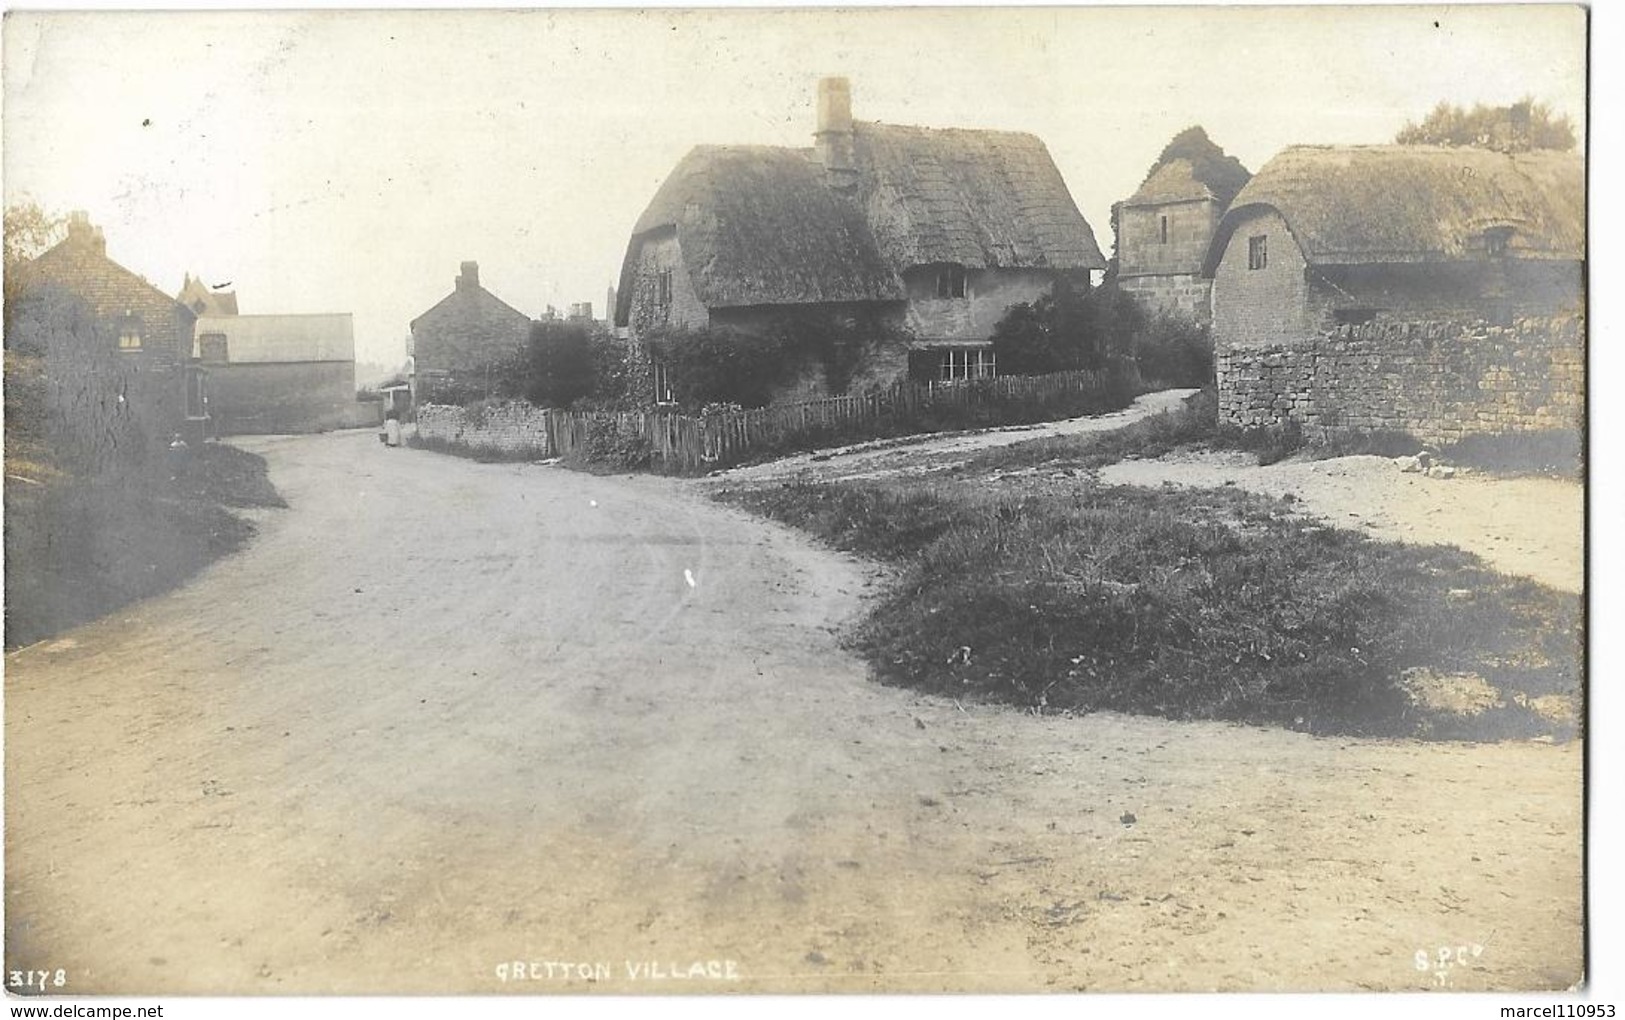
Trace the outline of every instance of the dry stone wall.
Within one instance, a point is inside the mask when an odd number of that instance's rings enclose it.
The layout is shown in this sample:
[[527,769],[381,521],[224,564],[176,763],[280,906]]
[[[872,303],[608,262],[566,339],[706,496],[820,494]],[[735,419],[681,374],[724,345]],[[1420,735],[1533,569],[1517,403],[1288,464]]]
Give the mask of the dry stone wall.
[[1584,417],[1585,335],[1580,317],[1522,319],[1505,326],[1459,321],[1383,322],[1344,326],[1301,341],[1257,346],[1220,346],[1216,358],[1220,422],[1243,427],[1278,425],[1294,420],[1311,436],[1340,431],[1404,431],[1428,442],[1447,442],[1471,435],[1579,428]]
[[416,419],[417,437],[423,441],[463,446],[473,450],[509,455],[525,454],[537,457],[553,456],[553,448],[548,427],[548,411],[519,401],[476,405],[470,408],[451,405],[423,405],[417,408]]

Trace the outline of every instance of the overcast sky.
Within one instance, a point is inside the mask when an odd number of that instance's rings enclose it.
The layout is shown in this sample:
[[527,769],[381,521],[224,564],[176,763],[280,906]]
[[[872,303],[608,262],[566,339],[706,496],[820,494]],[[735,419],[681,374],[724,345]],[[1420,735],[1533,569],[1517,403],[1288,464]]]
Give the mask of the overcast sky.
[[1109,205],[1131,193],[1170,136],[1194,123],[1254,171],[1288,143],[1382,143],[1441,100],[1503,104],[1529,94],[1584,125],[1584,17],[1580,7],[1440,7],[662,11],[8,14],[4,42],[4,179],[7,204],[30,198],[53,212],[84,208],[105,231],[111,257],[174,294],[187,270],[235,287],[243,313],[353,311],[359,360],[400,362],[409,321],[449,293],[461,260],[478,260],[485,286],[525,313],[590,300],[600,317],[633,223],[675,162],[695,143],[811,144],[815,81],[825,74],[849,76],[857,120],[1030,131],[1044,139],[1104,251],[1110,252]]

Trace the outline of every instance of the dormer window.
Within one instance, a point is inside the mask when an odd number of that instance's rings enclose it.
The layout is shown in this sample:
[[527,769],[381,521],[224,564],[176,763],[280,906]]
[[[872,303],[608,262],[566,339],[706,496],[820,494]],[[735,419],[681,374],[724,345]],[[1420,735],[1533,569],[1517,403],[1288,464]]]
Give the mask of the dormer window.
[[1491,257],[1503,257],[1507,254],[1509,242],[1513,232],[1513,227],[1494,227],[1486,230],[1484,235],[1486,254]]
[[117,342],[118,350],[122,352],[140,352],[143,347],[143,336],[141,318],[136,314],[128,310],[119,320]]
[[937,272],[936,281],[936,297],[941,298],[964,298],[966,294],[966,271],[964,266],[959,264],[948,264],[940,267]]

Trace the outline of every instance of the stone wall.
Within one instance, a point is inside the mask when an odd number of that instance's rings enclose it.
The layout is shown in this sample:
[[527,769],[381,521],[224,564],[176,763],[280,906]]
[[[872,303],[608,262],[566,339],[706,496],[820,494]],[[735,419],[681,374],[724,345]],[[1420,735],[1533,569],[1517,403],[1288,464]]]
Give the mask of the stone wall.
[[523,454],[539,458],[553,456],[548,423],[548,410],[520,402],[479,404],[471,408],[432,404],[418,406],[416,417],[416,435],[420,440],[456,444],[475,450],[507,455]]
[[1579,316],[1519,319],[1508,327],[1464,320],[1346,325],[1298,342],[1219,347],[1216,360],[1220,423],[1248,427],[1297,421],[1311,436],[1338,431],[1403,431],[1429,442],[1448,442],[1468,435],[1579,428],[1584,418],[1585,334]]
[[1136,299],[1139,304],[1148,311],[1170,311],[1184,315],[1201,324],[1208,324],[1211,320],[1211,281],[1197,273],[1150,276],[1119,277],[1117,281],[1118,288]]

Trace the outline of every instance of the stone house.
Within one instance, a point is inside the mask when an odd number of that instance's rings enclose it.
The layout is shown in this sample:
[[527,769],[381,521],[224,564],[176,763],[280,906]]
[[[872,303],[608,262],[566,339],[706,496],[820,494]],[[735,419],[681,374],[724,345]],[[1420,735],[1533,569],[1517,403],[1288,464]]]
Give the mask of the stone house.
[[1213,143],[1199,125],[1179,133],[1169,142],[1135,193],[1114,208],[1117,257],[1116,286],[1138,299],[1146,309],[1178,312],[1206,325],[1211,319],[1211,281],[1203,273],[1204,260],[1223,215],[1251,175],[1244,166]]
[[65,239],[23,267],[17,307],[7,310],[8,349],[43,358],[51,388],[48,403],[51,413],[64,416],[82,440],[110,448],[124,441],[120,436],[137,436],[148,449],[166,445],[175,434],[201,441],[207,430],[206,373],[192,357],[195,313],[108,256],[104,234],[81,210],[70,214]]
[[238,315],[238,304],[235,292],[223,289],[226,285],[211,287],[204,284],[202,279],[186,273],[181,290],[176,296],[176,300],[190,309],[196,316]]
[[[811,148],[736,145],[695,147],[674,168],[634,227],[616,293],[615,322],[635,340],[672,325],[762,331],[790,316],[827,317],[884,325],[842,388],[853,391],[890,384],[908,377],[944,380],[993,376],[997,370],[990,341],[993,327],[1011,306],[1046,295],[1062,276],[1084,280],[1107,264],[1042,140],[1029,134],[986,130],[925,128],[853,121],[847,79],[827,78],[818,85],[815,143]],[[819,365],[797,366],[799,382],[781,395],[812,396],[833,388]]]
[[447,402],[453,403],[490,394],[504,368],[528,343],[532,320],[480,286],[477,262],[462,262],[453,292],[411,322],[412,385],[415,403]]
[[1585,236],[1584,161],[1574,153],[1532,152],[1508,155],[1476,147],[1386,146],[1293,146],[1270,160],[1238,194],[1220,224],[1204,261],[1204,272],[1213,282],[1213,334],[1217,347],[1296,340],[1333,326],[1437,318],[1480,318],[1504,323],[1522,315],[1548,315],[1576,311],[1581,303]]
[[196,320],[196,354],[209,374],[209,412],[217,435],[305,433],[363,424],[355,397],[355,366],[352,316],[348,313],[334,314],[253,315],[206,315]]
[[1449,441],[1473,434],[1578,428],[1584,412],[1585,185],[1583,161],[1577,154],[1545,151],[1506,154],[1483,149],[1416,146],[1298,147],[1277,154],[1240,192],[1219,226],[1203,268],[1212,281],[1213,328],[1220,420],[1245,427],[1294,421],[1310,430],[1402,431],[1430,441]]

